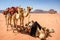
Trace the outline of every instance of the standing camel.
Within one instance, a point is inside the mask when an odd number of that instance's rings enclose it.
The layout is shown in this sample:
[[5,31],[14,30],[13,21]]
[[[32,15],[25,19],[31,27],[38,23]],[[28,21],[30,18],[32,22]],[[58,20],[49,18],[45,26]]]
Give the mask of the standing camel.
[[3,13],[5,16],[7,28],[7,32],[8,30],[8,26],[11,25],[11,19],[12,17],[9,11],[11,9],[9,8],[5,8],[7,9],[3,11]]
[[17,28],[17,20],[16,16],[18,13],[18,12],[17,8],[19,7],[11,7],[10,14],[11,12],[12,18],[11,20],[13,20],[12,24],[13,22],[13,33],[15,29],[14,28],[18,29]]
[[20,12],[20,18],[19,16],[20,20],[20,25],[23,29],[24,27],[24,18],[27,17],[32,9],[32,7],[28,6],[27,9],[20,8],[19,10]]
[[[23,8],[21,7],[16,7],[16,9],[17,13],[16,11],[12,17],[14,26],[17,30],[17,25],[18,19],[20,20],[20,27],[22,23],[21,22],[22,21],[24,20],[24,14],[23,16],[24,11],[23,13]],[[14,28],[13,31],[14,33]],[[21,19],[22,19],[22,20],[21,21]]]

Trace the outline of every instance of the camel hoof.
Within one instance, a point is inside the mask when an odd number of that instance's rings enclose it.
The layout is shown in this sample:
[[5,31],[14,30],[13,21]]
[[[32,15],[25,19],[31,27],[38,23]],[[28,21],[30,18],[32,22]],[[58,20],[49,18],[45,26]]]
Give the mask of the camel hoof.
[[13,33],[15,33],[14,30]]
[[8,29],[7,30],[8,32]]

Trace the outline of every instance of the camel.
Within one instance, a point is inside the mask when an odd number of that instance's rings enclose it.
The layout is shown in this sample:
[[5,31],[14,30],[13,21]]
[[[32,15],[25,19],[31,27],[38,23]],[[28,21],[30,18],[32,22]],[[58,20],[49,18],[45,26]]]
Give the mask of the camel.
[[7,28],[7,32],[8,30],[8,26],[11,25],[11,19],[12,17],[9,12],[10,8],[7,8],[7,9],[3,11],[3,13],[5,17]]
[[[16,16],[18,12],[17,8],[19,7],[11,7],[9,11],[10,15],[11,16],[7,16],[11,18],[8,19],[10,19],[10,23],[13,30],[14,32],[14,28],[16,28],[17,21],[15,20],[17,20],[16,17]],[[13,23],[12,21],[13,19]],[[9,22],[9,21],[8,20],[8,22]],[[14,24],[11,24],[12,23]],[[8,26],[7,25],[7,27],[8,27]]]
[[20,26],[23,27],[24,30],[24,18],[27,17],[32,9],[32,7],[28,6],[27,7],[27,8],[19,12],[21,13],[20,18]]
[[[46,38],[50,36],[51,38],[52,36],[50,34],[55,32],[54,29],[50,28],[43,27],[42,26],[40,30],[37,26],[37,30],[35,36],[40,38],[42,40],[46,40]],[[26,25],[27,27],[26,28],[26,32],[30,33],[31,29],[31,28],[33,24],[32,22],[28,22]]]
[[[17,23],[20,18],[21,20],[21,16],[24,16],[22,14],[23,10],[24,9],[20,7],[16,7],[15,10],[15,11],[12,17],[13,23],[13,33],[14,31],[14,30],[18,30],[17,27]],[[21,13],[21,11],[22,11],[22,12]]]
[[5,16],[7,28],[7,32],[8,30],[8,28],[10,24],[12,28],[12,23],[11,25],[12,21],[12,18],[15,12],[15,7],[10,7],[12,8],[5,8],[7,9],[3,11],[3,13]]

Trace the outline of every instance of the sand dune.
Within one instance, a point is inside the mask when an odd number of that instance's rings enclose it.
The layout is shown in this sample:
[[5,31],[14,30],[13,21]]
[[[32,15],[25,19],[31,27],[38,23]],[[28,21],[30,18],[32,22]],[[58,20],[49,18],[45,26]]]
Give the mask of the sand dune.
[[[28,21],[28,17],[26,17],[24,22],[27,23],[27,22],[32,20],[37,21],[38,21],[41,26],[49,28],[53,28],[55,31],[56,32],[52,34],[51,33],[52,37],[50,37],[46,40],[60,40],[60,14],[29,14],[31,15]],[[0,40],[41,40],[38,38],[32,37],[28,35],[19,33],[13,33],[12,30],[7,31],[6,28],[7,30],[5,19],[3,15],[4,14],[0,14]]]

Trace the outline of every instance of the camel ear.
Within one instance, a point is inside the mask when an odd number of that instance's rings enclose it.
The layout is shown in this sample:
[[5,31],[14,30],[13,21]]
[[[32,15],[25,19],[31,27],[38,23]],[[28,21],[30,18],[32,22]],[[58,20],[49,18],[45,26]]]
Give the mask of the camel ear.
[[33,9],[32,6],[27,6],[27,8],[29,8]]
[[54,33],[55,32],[54,29],[49,29],[50,34],[51,33]]
[[18,8],[23,8],[20,6],[18,6]]
[[24,8],[24,10],[25,10],[25,9]]
[[33,8],[32,7],[32,9],[33,9]]
[[32,6],[28,6],[32,9],[33,9]]
[[32,9],[33,9],[31,6],[29,7]]

